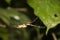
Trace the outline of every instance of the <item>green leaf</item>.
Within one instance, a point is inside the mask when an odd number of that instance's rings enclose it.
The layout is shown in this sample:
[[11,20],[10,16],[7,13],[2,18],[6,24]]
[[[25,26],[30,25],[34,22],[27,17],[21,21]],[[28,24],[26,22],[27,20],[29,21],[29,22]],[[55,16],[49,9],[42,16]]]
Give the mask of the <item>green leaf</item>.
[[60,0],[27,0],[28,4],[32,7],[33,7],[35,14],[36,15],[40,18],[47,27],[47,32],[45,33],[47,33],[49,29],[55,26],[59,23],[60,23]]
[[11,0],[4,0],[8,3],[10,3]]

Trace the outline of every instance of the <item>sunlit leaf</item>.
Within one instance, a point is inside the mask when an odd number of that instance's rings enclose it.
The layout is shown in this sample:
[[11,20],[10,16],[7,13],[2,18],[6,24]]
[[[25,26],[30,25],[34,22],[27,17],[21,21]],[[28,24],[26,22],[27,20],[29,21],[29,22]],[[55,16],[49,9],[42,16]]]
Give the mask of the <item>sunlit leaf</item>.
[[8,3],[10,3],[11,0],[4,0]]
[[[28,4],[34,9],[35,15],[37,15],[43,22],[47,27],[47,31],[51,28],[55,26],[59,23],[60,23],[60,0],[27,0]],[[47,32],[46,31],[46,33],[47,33]]]

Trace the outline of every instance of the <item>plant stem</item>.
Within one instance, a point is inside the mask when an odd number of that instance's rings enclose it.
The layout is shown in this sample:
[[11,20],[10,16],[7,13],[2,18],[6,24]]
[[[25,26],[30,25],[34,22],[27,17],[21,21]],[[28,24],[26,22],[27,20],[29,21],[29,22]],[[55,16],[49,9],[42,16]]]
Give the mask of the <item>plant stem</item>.
[[57,38],[55,34],[53,33],[52,32],[53,39],[56,40],[57,40]]

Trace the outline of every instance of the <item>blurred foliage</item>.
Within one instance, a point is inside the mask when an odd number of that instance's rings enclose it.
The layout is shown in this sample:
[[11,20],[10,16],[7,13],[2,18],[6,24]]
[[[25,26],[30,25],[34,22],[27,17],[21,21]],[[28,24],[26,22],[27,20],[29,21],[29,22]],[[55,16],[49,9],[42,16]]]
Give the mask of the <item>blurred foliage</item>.
[[10,1],[12,0],[5,0],[6,2],[10,4]]
[[[60,23],[59,25],[60,21],[60,18],[59,20],[60,16],[60,0],[36,0],[38,1],[34,0],[0,0],[0,40],[53,40],[52,33],[54,32],[56,35],[58,40],[60,40],[59,37],[60,39]],[[21,8],[25,8],[28,10],[26,12],[18,10]],[[48,33],[46,31],[47,28]],[[45,34],[47,33],[47,35]]]
[[10,25],[10,22],[13,21],[12,23],[15,23],[15,26],[19,21],[19,25],[20,24],[31,22],[31,21],[27,16],[22,13],[18,12],[17,10],[11,9],[0,9],[0,16],[1,20],[2,20],[8,25]]

